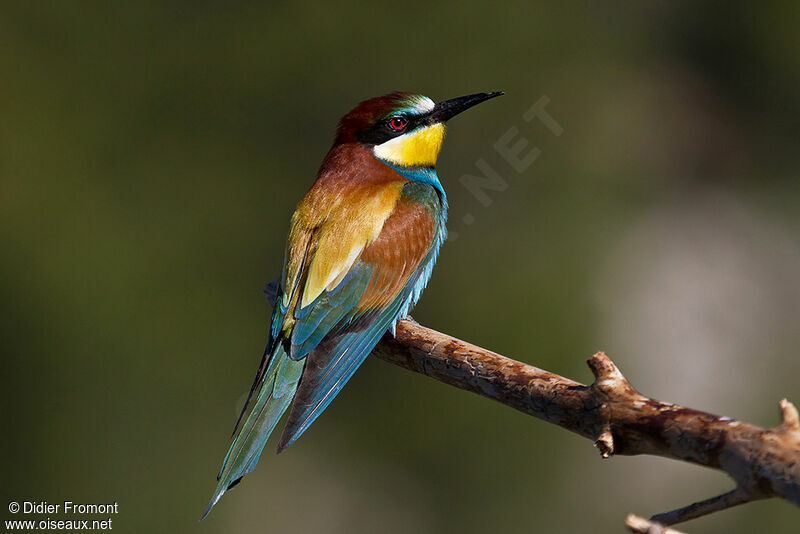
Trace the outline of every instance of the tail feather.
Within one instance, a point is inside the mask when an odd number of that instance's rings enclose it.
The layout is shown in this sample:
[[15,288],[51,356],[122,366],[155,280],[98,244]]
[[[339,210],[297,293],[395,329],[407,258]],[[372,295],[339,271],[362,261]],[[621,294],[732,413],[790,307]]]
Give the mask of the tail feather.
[[303,379],[298,390],[277,448],[279,453],[292,444],[303,434],[340,391],[371,352],[382,336],[392,326],[400,308],[407,297],[407,293],[400,293],[388,307],[376,314],[362,317],[366,327],[357,321],[353,322],[343,331],[322,341],[307,358],[310,362],[303,374]]
[[293,398],[304,366],[305,361],[295,361],[288,357],[281,343],[276,343],[266,369],[261,376],[261,385],[252,409],[237,433],[225,457],[218,478],[218,483],[209,505],[201,519],[205,518],[224,493],[238,483],[242,477],[253,470],[271,433]]
[[268,366],[271,360],[271,349],[272,339],[265,349],[256,375],[243,407],[238,417],[231,435],[231,439],[235,436],[244,416],[247,412],[254,393],[255,391],[262,382]]

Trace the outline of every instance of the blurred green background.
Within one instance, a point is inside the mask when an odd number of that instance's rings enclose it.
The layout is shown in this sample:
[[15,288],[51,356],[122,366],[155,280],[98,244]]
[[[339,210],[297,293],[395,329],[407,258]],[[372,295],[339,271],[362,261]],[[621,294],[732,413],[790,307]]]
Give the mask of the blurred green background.
[[[379,361],[368,361],[339,397],[298,444],[276,458],[272,440],[257,469],[201,523],[196,522],[208,502],[238,409],[260,358],[270,311],[260,290],[278,276],[291,210],[311,183],[341,115],[362,99],[398,89],[424,93],[436,100],[499,88],[508,93],[452,121],[438,169],[450,197],[452,233],[415,318],[426,325],[583,382],[591,380],[584,362],[596,349],[607,351],[643,393],[767,426],[777,424],[777,402],[783,395],[799,402],[800,244],[800,50],[797,45],[798,3],[658,2],[522,2],[493,5],[464,1],[428,3],[3,2],[0,15],[0,310],[2,320],[3,520],[9,500],[120,502],[114,532],[432,533],[445,532],[621,532],[625,513],[658,513],[733,487],[721,473],[651,457],[601,459],[589,442],[538,420]],[[800,510],[783,502],[765,500],[684,525],[688,532],[797,532]],[[484,158],[508,184],[485,207],[458,180]],[[512,127],[542,154],[530,167],[518,173],[492,147]],[[555,137],[540,121],[525,122],[521,115],[544,95],[564,134]]]

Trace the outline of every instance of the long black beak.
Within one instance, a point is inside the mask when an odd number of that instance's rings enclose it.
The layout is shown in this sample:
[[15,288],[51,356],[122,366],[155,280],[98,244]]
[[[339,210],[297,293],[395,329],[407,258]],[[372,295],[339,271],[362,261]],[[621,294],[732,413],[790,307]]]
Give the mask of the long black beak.
[[458,114],[478,104],[487,100],[505,94],[501,90],[494,92],[490,92],[478,93],[455,98],[440,102],[435,106],[428,116],[428,121],[432,124],[444,122]]

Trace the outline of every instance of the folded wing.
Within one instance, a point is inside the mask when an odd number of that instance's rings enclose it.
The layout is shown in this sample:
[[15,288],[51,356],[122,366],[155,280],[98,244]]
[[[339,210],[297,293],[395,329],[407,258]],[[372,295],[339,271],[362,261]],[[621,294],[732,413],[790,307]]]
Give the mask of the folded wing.
[[[328,405],[372,350],[385,332],[393,326],[402,310],[407,308],[415,286],[435,254],[434,245],[437,241],[439,203],[437,194],[431,187],[414,185],[405,188],[391,214],[383,223],[377,236],[364,247],[336,287],[323,291],[306,307],[298,307],[294,315],[290,354],[293,359],[306,358],[305,368],[292,404],[288,420],[278,447],[279,451],[293,443]],[[424,196],[420,200],[420,187]]]

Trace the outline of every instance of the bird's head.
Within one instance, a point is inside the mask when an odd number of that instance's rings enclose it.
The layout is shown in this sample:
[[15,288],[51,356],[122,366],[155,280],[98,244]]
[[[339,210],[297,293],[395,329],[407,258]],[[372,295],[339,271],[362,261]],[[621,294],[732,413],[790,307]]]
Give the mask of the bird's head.
[[504,94],[500,92],[478,93],[448,100],[435,104],[429,97],[403,92],[395,92],[361,102],[340,121],[335,143],[359,142],[371,149],[375,157],[391,165],[405,167],[434,167],[445,135],[445,121],[480,102]]

